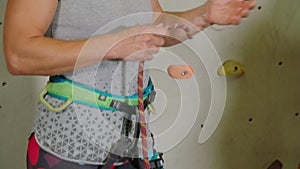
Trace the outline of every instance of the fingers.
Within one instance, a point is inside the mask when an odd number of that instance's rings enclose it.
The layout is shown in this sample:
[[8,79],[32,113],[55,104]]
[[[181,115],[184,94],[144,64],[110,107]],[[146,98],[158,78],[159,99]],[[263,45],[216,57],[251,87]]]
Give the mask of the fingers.
[[149,34],[143,34],[135,35],[133,38],[133,43],[135,43],[141,48],[139,49],[144,49],[156,47],[160,47],[164,45],[165,44],[165,40],[164,37],[160,36],[158,36],[155,34],[151,34],[147,33]]
[[248,0],[250,1],[246,1],[249,9],[251,10],[255,8],[256,4],[257,3],[253,0]]
[[162,24],[156,25],[145,25],[135,26],[124,30],[116,34],[116,42],[110,53],[114,59],[133,60],[137,61],[146,60],[151,60],[154,54],[158,53],[160,48],[165,45],[165,38],[167,35],[168,31],[167,27]]
[[156,25],[150,25],[138,26],[136,31],[135,29],[135,34],[153,34],[158,36],[162,36],[163,37],[167,35],[168,31],[167,27],[163,26],[163,24],[160,24]]
[[243,6],[243,14],[242,12],[243,16],[248,16],[248,15],[250,11],[250,10],[254,9],[255,5],[256,5],[255,1],[251,1],[253,0],[249,1],[243,1],[242,8]]
[[151,60],[154,54],[158,53],[161,46],[165,45],[165,41],[163,37],[161,36],[157,36],[157,34],[148,34],[150,33],[146,34],[136,35],[134,39],[135,42],[132,42],[137,44],[137,50],[128,58],[126,59],[135,60]]
[[159,36],[151,34],[149,35],[148,36],[148,40],[146,42],[148,46],[152,47],[157,46],[159,47],[164,45],[165,43],[165,39],[161,36]]
[[133,36],[129,36],[120,42],[118,46],[121,52],[117,52],[123,56],[118,56],[122,58],[120,59],[129,60],[133,60],[137,61],[146,60],[151,60],[153,57],[153,55],[159,52],[159,48],[165,44],[164,33],[165,35],[166,30],[167,29],[163,28],[159,25],[160,26],[139,26],[131,29],[129,33]]
[[132,53],[125,58],[124,59],[124,60],[135,61],[140,61],[151,60],[153,59],[153,55],[159,52],[159,48],[158,47],[155,47],[151,48],[140,50],[137,51]]
[[252,10],[255,6],[255,1],[245,0],[240,0],[238,4],[237,5],[237,9],[236,13],[231,19],[231,24],[235,24],[236,25],[240,24],[242,18],[245,18],[249,16],[250,12],[250,10]]

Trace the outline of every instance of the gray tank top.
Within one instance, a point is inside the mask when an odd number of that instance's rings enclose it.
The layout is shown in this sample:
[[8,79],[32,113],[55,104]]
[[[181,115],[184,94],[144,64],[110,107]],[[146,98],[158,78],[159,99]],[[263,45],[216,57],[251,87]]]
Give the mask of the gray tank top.
[[[120,138],[123,119],[123,112],[102,110],[78,104],[72,104],[67,108],[61,112],[56,113],[49,111],[43,104],[39,104],[37,111],[34,126],[32,130],[35,134],[38,143],[43,149],[65,160],[82,163],[95,164],[104,164],[106,158],[111,148]],[[73,40],[85,38],[108,33],[113,33],[132,26],[147,24],[151,23],[152,17],[150,0],[60,0],[57,11],[51,26],[51,33],[54,38],[66,40]],[[137,81],[138,63],[131,61],[115,61],[107,60],[87,67],[63,74],[67,78],[91,87],[110,93],[118,95],[134,95],[137,91]],[[46,95],[46,100],[55,107],[60,106],[64,101]],[[149,79],[148,70],[145,71],[144,86],[146,87]],[[148,140],[149,149],[152,149],[152,139]],[[141,156],[141,144],[139,140],[139,156]]]

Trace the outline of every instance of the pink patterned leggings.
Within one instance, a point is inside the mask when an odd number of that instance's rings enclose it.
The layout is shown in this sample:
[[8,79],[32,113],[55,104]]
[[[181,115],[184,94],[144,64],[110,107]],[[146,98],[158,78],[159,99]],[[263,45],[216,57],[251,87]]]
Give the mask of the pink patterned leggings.
[[47,152],[40,148],[40,147],[36,141],[34,136],[32,135],[29,139],[28,145],[27,156],[27,169],[101,169],[102,167],[103,166],[93,165],[81,164],[73,162],[69,162],[61,159]]
[[[37,142],[33,134],[29,139],[28,145],[27,156],[27,169],[102,169],[103,165],[99,165],[81,164],[74,162],[70,162],[59,158],[47,152],[40,147]],[[116,166],[111,166],[110,169],[138,169],[131,162],[125,161],[122,165]],[[155,167],[151,169],[159,169]],[[138,159],[136,159],[140,162],[142,161]],[[158,168],[162,169],[164,168],[160,167]]]

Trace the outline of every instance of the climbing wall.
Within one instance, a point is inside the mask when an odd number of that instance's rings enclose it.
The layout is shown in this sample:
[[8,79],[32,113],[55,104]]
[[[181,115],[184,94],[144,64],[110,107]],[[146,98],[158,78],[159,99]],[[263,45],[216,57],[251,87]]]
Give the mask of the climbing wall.
[[[297,169],[300,162],[300,106],[299,102],[300,92],[300,68],[300,31],[300,0],[257,0],[257,5],[250,18],[245,19],[240,26],[232,26],[209,28],[184,44],[162,50],[150,64],[153,80],[156,85],[158,96],[155,102],[158,113],[151,118],[151,127],[156,136],[156,148],[165,152],[166,169],[181,169],[185,168],[194,169],[268,169],[275,160],[279,160],[284,169]],[[0,168],[14,169],[25,168],[26,140],[32,122],[38,94],[45,82],[46,77],[16,76],[9,75],[6,68],[2,50],[2,36],[3,20],[6,1],[0,0],[0,7],[0,127]],[[243,65],[245,72],[244,76],[234,77],[217,76],[217,68],[227,60],[234,60]],[[172,79],[166,71],[170,64],[188,64],[192,66],[195,72],[194,78],[184,80]],[[162,7],[169,10],[185,10],[205,2],[194,0],[181,0],[165,1],[161,0]]]
[[[218,127],[206,142],[199,143],[199,134],[206,131],[216,124],[207,123],[208,117],[205,113],[210,111],[211,99],[207,94],[214,96],[211,79],[216,78],[213,73],[209,75],[210,68],[205,57],[215,57],[216,53],[211,53],[209,47],[199,52],[194,47],[208,41],[201,35],[196,37],[185,45],[181,45],[170,49],[161,55],[168,57],[156,57],[158,63],[166,58],[171,64],[173,60],[168,58],[178,55],[185,63],[194,66],[196,83],[199,85],[200,101],[199,113],[196,121],[184,121],[180,126],[189,125],[189,122],[194,123],[192,128],[184,139],[166,153],[166,168],[219,169],[268,169],[275,160],[282,164],[284,169],[297,169],[300,162],[300,106],[299,102],[300,92],[299,86],[300,82],[300,47],[300,36],[299,32],[300,22],[300,1],[296,0],[281,1],[277,0],[257,0],[257,5],[250,18],[243,20],[240,26],[214,27],[203,32],[209,39],[216,50],[221,61],[234,60],[244,65],[245,75],[238,77],[226,77],[226,91],[225,107]],[[161,124],[155,130],[159,135],[173,127],[172,124],[176,124],[176,117],[185,112],[190,113],[187,108],[184,112],[177,103],[172,110],[172,99],[176,100],[171,93],[178,93],[185,98],[185,94],[180,88],[190,88],[190,80],[180,80],[164,80],[157,78],[159,82],[158,86],[163,88],[169,96],[168,101],[159,106],[164,108],[165,112],[161,115],[162,121],[153,121],[153,124]],[[180,1],[161,1],[164,7],[170,10],[185,10],[204,2],[194,0]],[[171,139],[166,138],[157,143],[158,147],[168,150],[168,143],[176,143]],[[153,72],[158,78],[163,76],[163,70]],[[181,86],[173,89],[165,86],[166,82],[171,86]],[[218,123],[217,117],[213,123]],[[159,130],[162,125],[164,130]],[[178,104],[183,101],[177,100]],[[197,96],[197,91],[193,94]],[[176,135],[176,131],[172,134]]]

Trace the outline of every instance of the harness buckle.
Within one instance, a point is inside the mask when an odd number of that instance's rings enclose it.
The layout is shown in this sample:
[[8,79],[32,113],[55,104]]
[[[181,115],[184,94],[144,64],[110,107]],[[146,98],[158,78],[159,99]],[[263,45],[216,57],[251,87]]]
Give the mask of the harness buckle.
[[[125,102],[117,101],[119,100],[112,99],[110,106],[111,107],[116,109],[117,110],[131,114],[136,113],[137,109],[137,106],[130,105]],[[147,107],[148,110],[150,110],[150,112],[155,112],[155,110],[152,104],[154,102],[156,94],[155,90],[153,90],[144,101],[145,108]]]
[[144,105],[147,105],[147,110],[154,115],[156,114],[156,110],[154,105],[153,104],[154,101],[156,96],[156,92],[154,89],[152,92],[148,97],[146,101],[146,104]]
[[132,114],[136,113],[136,106],[132,106],[127,104],[127,103],[116,100],[113,99],[111,102],[110,107],[115,108],[117,110],[122,111],[120,112],[125,112],[131,115]]
[[149,103],[145,103],[145,104],[149,104],[153,102],[154,102],[156,96],[156,92],[157,91],[153,90],[145,101]]

